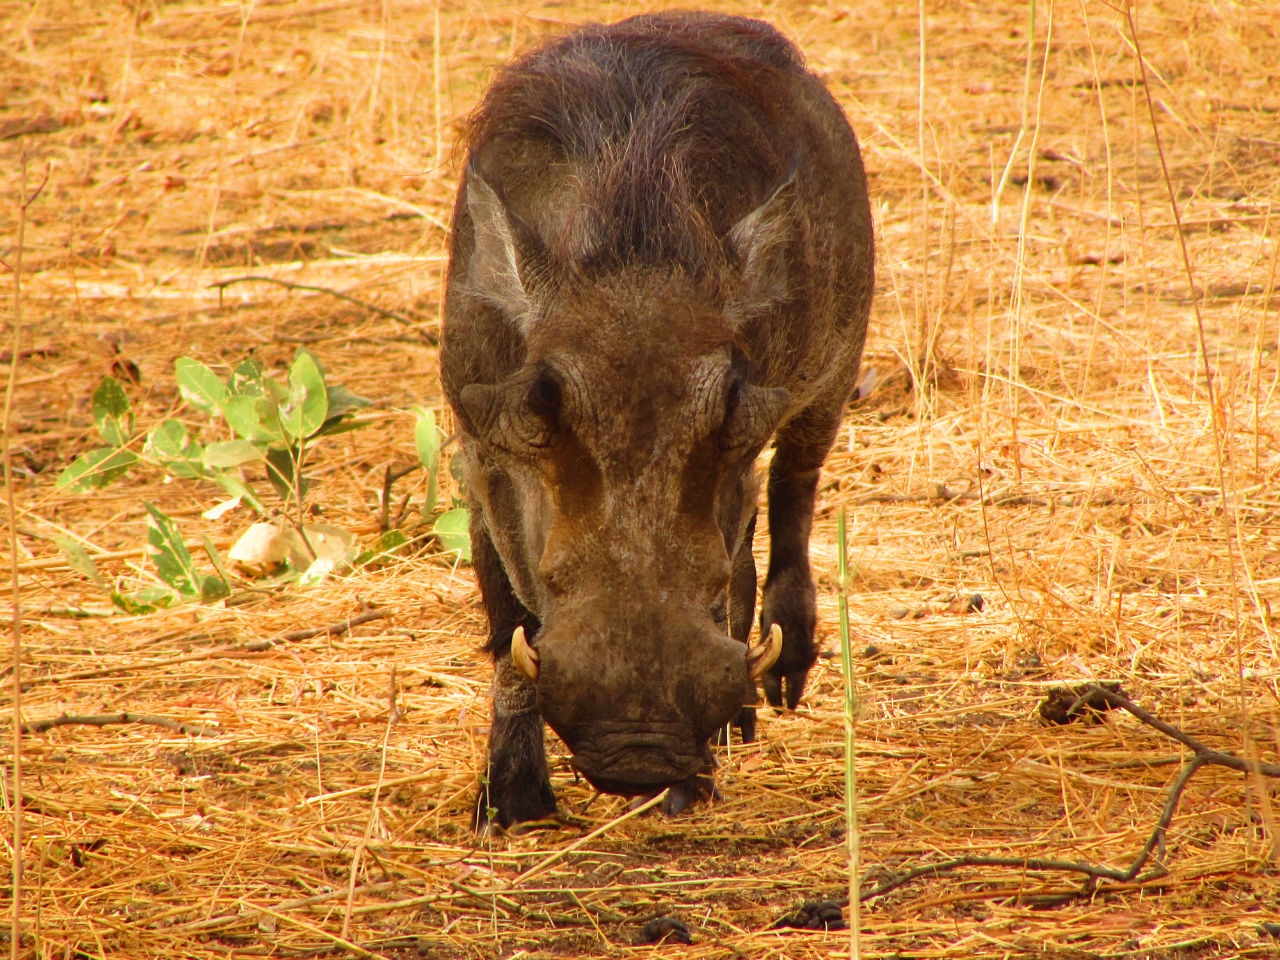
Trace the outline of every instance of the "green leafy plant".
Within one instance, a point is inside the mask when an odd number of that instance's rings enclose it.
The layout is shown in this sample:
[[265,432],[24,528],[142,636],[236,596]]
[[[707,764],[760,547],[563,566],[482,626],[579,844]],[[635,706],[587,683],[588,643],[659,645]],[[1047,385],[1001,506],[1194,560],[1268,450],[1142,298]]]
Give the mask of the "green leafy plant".
[[[224,424],[206,443],[177,418],[163,421],[138,442],[133,415],[124,387],[113,377],[104,376],[92,395],[92,411],[102,445],[77,458],[57,479],[57,488],[86,493],[112,483],[140,463],[158,466],[177,478],[211,480],[264,516],[263,491],[253,489],[242,476],[242,467],[260,463],[273,491],[296,518],[281,554],[309,580],[319,579],[344,559],[353,539],[334,528],[303,523],[303,506],[310,484],[303,472],[309,452],[319,439],[357,428],[362,423],[349,417],[370,402],[338,384],[328,383],[322,365],[302,347],[295,354],[284,383],[266,376],[256,359],[239,362],[225,381],[200,362],[186,357],[175,361],[175,377],[182,396],[193,408]],[[73,567],[100,584],[119,608],[143,613],[178,599],[212,601],[229,595],[230,581],[219,553],[206,538],[203,545],[217,573],[200,573],[172,520],[152,504],[145,504],[149,514],[148,540],[159,576],[168,588],[127,595],[106,585],[84,548],[72,542],[61,543]]]
[[122,385],[115,378],[105,375],[92,396],[93,415],[104,445],[77,458],[58,478],[57,487],[83,493],[112,483],[139,462],[162,466],[176,477],[211,480],[261,513],[265,512],[261,497],[240,477],[239,468],[260,461],[272,486],[283,501],[300,509],[309,485],[302,472],[308,450],[318,439],[357,428],[361,423],[348,417],[369,402],[340,385],[327,383],[321,365],[309,351],[299,348],[289,370],[287,384],[268,378],[256,360],[247,358],[234,368],[225,383],[203,363],[186,357],[175,361],[175,376],[181,394],[193,407],[214,418],[222,418],[232,437],[202,444],[179,419],[167,419],[148,433],[140,451],[133,449],[134,417]]
[[[351,533],[330,525],[304,522],[304,504],[311,486],[303,470],[317,440],[361,426],[350,416],[369,402],[341,385],[328,382],[321,364],[308,350],[297,350],[284,382],[268,377],[255,359],[238,363],[224,380],[200,361],[181,357],[174,366],[177,387],[191,408],[210,417],[210,428],[196,432],[180,419],[166,419],[143,436],[135,435],[135,420],[124,386],[111,376],[103,377],[92,397],[92,414],[103,444],[76,459],[58,478],[57,487],[85,493],[111,484],[139,464],[158,467],[177,479],[213,481],[264,519],[245,531],[226,556],[242,573],[257,577],[281,570],[275,582],[296,579],[304,584],[317,582],[341,566],[372,564],[404,549],[412,540],[403,530],[386,530],[374,544],[359,550]],[[209,602],[229,596],[232,584],[223,558],[207,537],[202,544],[215,572],[201,572],[172,520],[150,503],[148,539],[157,574],[164,585],[127,593],[106,582],[83,546],[71,540],[59,541],[72,567],[99,585],[119,609],[143,614],[179,600]],[[429,476],[422,514],[438,543],[463,561],[471,561],[468,512],[458,497],[436,517],[444,436],[431,409],[417,409],[415,435],[419,459]],[[267,522],[269,491],[244,479],[244,467],[260,465],[271,490],[294,519],[289,523]]]
[[106,582],[92,558],[81,544],[69,538],[58,538],[57,542],[72,568],[94,582],[109,598],[115,607],[128,614],[145,614],[169,606],[176,600],[211,602],[229,596],[231,591],[230,578],[216,549],[206,536],[203,540],[203,547],[215,566],[216,573],[211,575],[200,572],[172,520],[150,503],[143,502],[149,514],[148,544],[160,578],[168,586],[154,586],[127,593]]

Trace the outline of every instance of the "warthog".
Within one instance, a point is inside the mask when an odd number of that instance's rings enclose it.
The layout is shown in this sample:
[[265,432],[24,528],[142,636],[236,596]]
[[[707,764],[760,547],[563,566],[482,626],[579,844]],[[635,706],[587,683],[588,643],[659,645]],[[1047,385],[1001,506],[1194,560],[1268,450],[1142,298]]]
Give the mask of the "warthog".
[[[750,19],[698,13],[649,15],[580,30],[521,57],[500,71],[470,123],[468,159],[454,211],[441,358],[444,391],[460,422],[473,551],[495,665],[488,767],[476,805],[476,827],[542,818],[556,810],[544,749],[544,718],[572,751],[574,767],[601,791],[650,796],[670,784],[667,806],[673,812],[712,789],[709,739],[736,717],[745,740],[754,737],[755,678],[773,706],[796,706],[815,658],[815,600],[807,549],[817,481],[856,379],[873,289],[873,235],[865,177],[856,140],[841,110],[792,45],[770,26]],[[768,477],[769,558],[757,646],[747,645],[755,608],[756,457],[772,437],[776,444]]]

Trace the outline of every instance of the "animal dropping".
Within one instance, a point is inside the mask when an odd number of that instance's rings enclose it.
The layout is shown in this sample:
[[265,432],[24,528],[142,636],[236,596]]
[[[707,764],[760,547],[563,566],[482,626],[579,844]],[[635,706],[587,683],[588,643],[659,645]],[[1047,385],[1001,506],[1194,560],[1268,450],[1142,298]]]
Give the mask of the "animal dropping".
[[[714,794],[709,738],[734,719],[747,741],[754,736],[757,679],[774,707],[796,707],[817,654],[808,542],[819,471],[856,383],[873,288],[873,237],[866,181],[856,140],[840,108],[789,41],[763,22],[709,13],[662,13],[586,28],[526,54],[501,70],[469,124],[469,150],[454,209],[441,355],[443,387],[461,427],[460,453],[470,504],[473,561],[489,623],[488,649],[495,663],[488,765],[474,810],[477,828],[544,818],[556,810],[544,751],[544,720],[573,752],[572,763],[597,789],[649,797],[670,786],[668,811]],[[756,604],[757,572],[751,550],[760,491],[754,461],[771,439],[775,447],[767,479],[769,551],[756,646],[748,645]]]

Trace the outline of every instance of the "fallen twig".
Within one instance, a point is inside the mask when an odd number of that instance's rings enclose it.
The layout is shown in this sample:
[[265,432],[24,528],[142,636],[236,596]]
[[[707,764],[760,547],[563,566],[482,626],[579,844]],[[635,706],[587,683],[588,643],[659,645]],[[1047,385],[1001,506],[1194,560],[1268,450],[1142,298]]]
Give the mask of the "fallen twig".
[[220,728],[191,723],[186,723],[151,714],[123,712],[119,713],[94,715],[71,715],[64,713],[57,717],[27,722],[22,725],[22,732],[28,734],[41,733],[57,727],[73,725],[87,725],[101,727],[111,725],[141,723],[160,727],[190,736],[218,736],[223,732]]
[[[922,865],[888,877],[875,886],[868,886],[871,876],[864,877],[859,900],[867,901],[920,878],[947,875],[965,867],[990,866],[1036,871],[1063,871],[1083,874],[1090,879],[1076,896],[1091,896],[1097,880],[1107,880],[1119,883],[1146,882],[1165,875],[1167,871],[1161,863],[1144,875],[1139,876],[1155,849],[1163,845],[1166,832],[1186,787],[1194,775],[1204,766],[1217,765],[1280,780],[1280,766],[1251,760],[1213,749],[1134,703],[1122,694],[1093,683],[1085,689],[1070,710],[1077,710],[1087,702],[1105,701],[1112,706],[1125,710],[1142,722],[1190,748],[1194,753],[1171,784],[1160,816],[1143,846],[1128,867],[1123,869],[1081,862],[1039,858],[965,856],[934,864]],[[846,896],[840,903],[846,907],[849,901]]]
[[[246,276],[231,278],[211,284],[211,288],[221,290],[235,284],[246,282],[262,282],[273,283],[289,289],[323,293],[383,316],[409,327],[418,327],[417,322],[396,312],[371,304],[330,288],[315,285],[299,283],[263,275],[246,275]],[[437,345],[437,338],[425,333],[421,333],[422,339],[433,345]]]
[[325,634],[340,635],[354,627],[373,620],[384,618],[391,615],[392,609],[387,607],[375,608],[366,607],[363,612],[325,626],[297,630],[284,633],[276,637],[252,642],[239,649],[255,652],[265,650],[281,642],[294,642]]
[[1130,700],[1123,694],[1095,684],[1090,686],[1081,698],[1102,699],[1114,706],[1125,710],[1139,720],[1193,750],[1197,759],[1210,764],[1224,766],[1237,771],[1260,774],[1267,777],[1280,779],[1280,766],[1239,757],[1233,754],[1211,749],[1178,728],[1162,720]]
[[74,607],[49,605],[37,610],[25,610],[25,619],[29,621],[36,617],[76,619],[105,618],[116,616],[122,612],[118,609],[113,607]]
[[[850,504],[857,505],[872,503],[918,503],[979,502],[988,506],[1036,506],[1053,508],[1127,506],[1148,499],[1140,495],[1106,496],[1074,496],[1050,497],[1011,493],[1007,490],[984,493],[979,490],[957,490],[937,483],[930,491],[911,494],[872,492],[851,497]],[[1185,492],[1177,496],[1194,505],[1221,498],[1216,492]]]
[[[22,604],[17,562],[17,520],[12,451],[14,398],[21,352],[23,258],[28,207],[39,197],[48,181],[52,166],[47,164],[44,177],[33,193],[27,194],[27,156],[25,146],[20,152],[18,220],[14,264],[5,264],[13,275],[13,321],[11,333],[11,364],[4,391],[3,414],[0,423],[6,514],[8,522],[9,574],[12,609],[12,717],[15,725],[20,724],[22,713]],[[24,791],[22,742],[20,732],[13,736],[11,770],[11,795],[14,799],[10,810],[12,863],[10,877],[10,926],[11,956],[16,960],[19,954],[23,916],[24,851],[22,798]]]

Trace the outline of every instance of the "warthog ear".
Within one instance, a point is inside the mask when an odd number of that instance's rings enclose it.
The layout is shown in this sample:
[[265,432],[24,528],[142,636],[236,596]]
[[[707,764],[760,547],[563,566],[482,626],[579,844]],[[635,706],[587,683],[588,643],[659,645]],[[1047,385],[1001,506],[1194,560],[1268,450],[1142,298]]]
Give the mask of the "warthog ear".
[[470,384],[460,390],[460,400],[467,428],[471,433],[513,453],[528,453],[548,445],[558,425],[560,389],[554,378],[544,370],[526,368],[505,381],[494,385]]
[[471,164],[466,171],[467,209],[474,228],[474,249],[468,264],[467,287],[472,294],[496,305],[513,318],[524,318],[530,311],[530,301],[522,272],[522,264],[533,241],[531,231],[510,213],[502,199]]
[[790,272],[788,260],[788,245],[792,235],[792,209],[795,193],[796,171],[794,167],[787,179],[777,187],[766,201],[739,220],[729,232],[730,243],[742,266],[741,285],[728,307],[732,317],[741,318],[762,310],[787,297],[790,291]]
[[721,443],[726,450],[749,452],[759,451],[774,433],[791,400],[790,392],[782,388],[768,388],[737,381],[730,390],[725,418],[721,433]]

